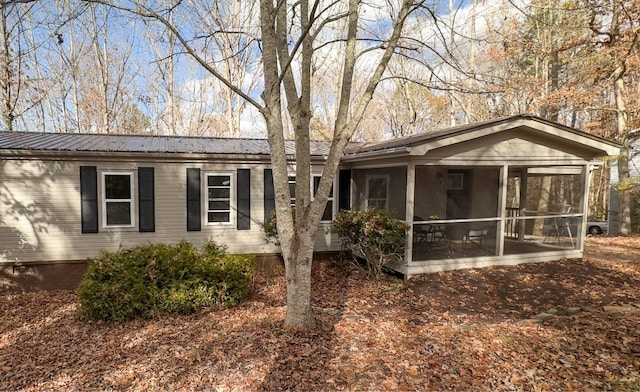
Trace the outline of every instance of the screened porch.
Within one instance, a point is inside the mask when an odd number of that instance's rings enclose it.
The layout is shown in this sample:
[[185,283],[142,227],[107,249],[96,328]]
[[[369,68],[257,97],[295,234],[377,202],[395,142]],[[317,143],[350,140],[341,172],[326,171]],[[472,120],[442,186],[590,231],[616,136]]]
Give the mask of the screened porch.
[[489,259],[502,256],[581,250],[584,232],[583,219],[585,191],[587,183],[587,165],[562,166],[481,166],[410,165],[404,166],[353,170],[353,184],[356,191],[355,208],[380,207],[410,224],[410,234],[407,239],[406,263],[417,264],[459,260]]

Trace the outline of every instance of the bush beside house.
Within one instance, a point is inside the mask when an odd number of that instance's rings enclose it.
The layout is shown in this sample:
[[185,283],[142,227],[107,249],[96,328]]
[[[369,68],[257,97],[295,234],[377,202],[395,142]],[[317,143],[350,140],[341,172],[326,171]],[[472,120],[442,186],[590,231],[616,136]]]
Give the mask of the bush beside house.
[[249,297],[255,267],[253,257],[248,255],[230,255],[225,248],[209,241],[200,249],[195,248],[190,242],[183,241],[175,245],[161,244],[150,244],[121,249],[115,252],[103,251],[100,256],[90,260],[88,267],[78,289],[80,300],[80,313],[91,320],[123,321],[135,318],[150,318],[169,313],[188,314],[200,308],[218,305],[234,306]]
[[369,208],[362,210],[343,210],[338,213],[332,225],[332,232],[340,237],[343,249],[350,252],[355,257],[354,264],[365,271],[369,277],[377,278],[381,275],[383,266],[391,266],[401,262],[404,258],[406,239],[406,231],[410,228],[407,224],[391,216],[388,212],[375,208]]

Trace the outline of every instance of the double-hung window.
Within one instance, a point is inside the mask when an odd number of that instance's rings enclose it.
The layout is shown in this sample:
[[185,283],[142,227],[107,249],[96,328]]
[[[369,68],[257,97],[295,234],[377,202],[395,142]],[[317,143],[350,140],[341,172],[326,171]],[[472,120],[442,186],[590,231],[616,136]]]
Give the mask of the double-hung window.
[[231,174],[207,174],[206,178],[207,200],[207,224],[227,224],[231,223],[231,211],[232,189],[232,178]]
[[103,212],[103,225],[106,227],[130,227],[134,226],[134,178],[133,173],[120,173],[104,172],[102,176],[103,202],[102,208]]
[[[326,207],[321,218],[321,221],[329,221],[333,220],[333,206],[334,202],[333,189],[332,185],[328,199]],[[296,202],[295,194],[296,176],[289,176],[288,181],[290,193],[290,198],[291,206],[295,208]],[[312,175],[312,192],[314,196],[319,186],[321,175]]]
[[388,189],[389,177],[386,175],[372,175],[367,177],[367,189],[366,208],[377,208],[386,210],[388,205]]

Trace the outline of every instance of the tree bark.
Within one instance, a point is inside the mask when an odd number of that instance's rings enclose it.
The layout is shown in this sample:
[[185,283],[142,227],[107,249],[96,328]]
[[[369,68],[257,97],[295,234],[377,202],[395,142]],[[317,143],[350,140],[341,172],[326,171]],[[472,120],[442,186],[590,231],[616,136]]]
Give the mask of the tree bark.
[[628,236],[631,232],[631,195],[627,185],[630,180],[628,147],[629,149],[628,132],[628,115],[626,107],[626,99],[624,79],[625,69],[624,64],[618,64],[614,73],[614,92],[616,105],[617,125],[617,132],[619,137],[619,141],[623,147],[617,160],[617,164],[619,180],[619,204],[620,208],[619,215],[620,229],[620,234]]
[[0,6],[0,39],[2,39],[0,53],[0,89],[2,96],[1,111],[2,109],[2,120],[7,131],[13,131],[14,117],[14,113],[12,91],[12,68],[9,43],[10,35],[7,24],[7,5]]

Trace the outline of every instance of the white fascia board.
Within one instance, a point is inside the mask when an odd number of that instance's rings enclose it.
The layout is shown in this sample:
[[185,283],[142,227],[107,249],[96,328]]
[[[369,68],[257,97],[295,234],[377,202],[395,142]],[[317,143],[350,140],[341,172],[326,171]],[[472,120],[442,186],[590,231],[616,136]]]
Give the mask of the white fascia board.
[[601,151],[610,156],[615,155],[619,155],[620,151],[620,147],[615,144],[597,140],[592,138],[558,128],[545,124],[531,120],[526,120],[528,124],[523,124],[530,128],[538,130],[557,137],[584,145]]

